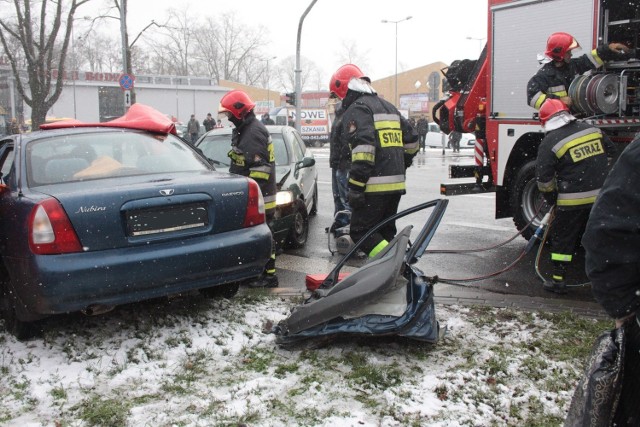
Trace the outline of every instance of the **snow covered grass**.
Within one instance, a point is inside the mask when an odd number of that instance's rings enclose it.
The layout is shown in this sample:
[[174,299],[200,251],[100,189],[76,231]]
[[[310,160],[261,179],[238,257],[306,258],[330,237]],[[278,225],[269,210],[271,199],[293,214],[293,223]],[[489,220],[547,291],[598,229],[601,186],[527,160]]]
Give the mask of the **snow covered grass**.
[[251,289],[230,300],[206,300],[197,295],[122,307],[102,317],[65,316],[44,322],[44,337],[22,343],[0,330],[0,425],[15,426],[335,426],[546,426],[561,425],[592,342],[601,331],[612,328],[612,322],[585,319],[569,314],[545,314],[481,307],[437,306],[436,314],[442,327],[447,326],[447,336],[435,346],[402,339],[366,339],[338,341],[317,349],[284,350],[275,345],[275,336],[264,332],[287,315],[294,302]]

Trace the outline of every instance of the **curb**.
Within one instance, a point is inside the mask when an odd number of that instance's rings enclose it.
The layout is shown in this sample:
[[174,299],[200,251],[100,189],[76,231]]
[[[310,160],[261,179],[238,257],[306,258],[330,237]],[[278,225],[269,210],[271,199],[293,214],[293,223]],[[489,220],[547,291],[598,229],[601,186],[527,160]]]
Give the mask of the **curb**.
[[[476,305],[527,311],[543,311],[553,313],[569,312],[582,317],[604,320],[611,319],[602,308],[595,302],[578,301],[561,298],[547,298],[495,293],[487,291],[479,291],[473,288],[457,289],[451,286],[445,289],[445,286],[435,289],[434,296],[435,303],[439,305],[455,305],[472,306]],[[269,293],[285,298],[307,298],[308,294],[305,289],[286,287],[269,289]]]

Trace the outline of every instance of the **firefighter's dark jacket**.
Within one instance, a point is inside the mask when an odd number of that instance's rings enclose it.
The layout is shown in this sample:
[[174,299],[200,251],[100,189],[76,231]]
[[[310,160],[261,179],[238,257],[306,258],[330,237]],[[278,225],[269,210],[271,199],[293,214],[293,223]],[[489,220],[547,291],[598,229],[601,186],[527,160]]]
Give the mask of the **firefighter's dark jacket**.
[[265,204],[265,212],[269,215],[276,207],[276,185],[274,149],[271,137],[265,126],[256,118],[254,113],[250,112],[245,118],[232,132],[232,148],[227,155],[231,158],[230,172],[249,177],[255,180],[261,189]]
[[593,207],[581,242],[586,250],[586,271],[592,283],[592,290],[595,298],[612,318],[621,318],[640,310],[640,137],[637,138],[625,149],[616,162],[603,185],[600,195]]
[[538,110],[546,99],[567,97],[570,85],[575,77],[587,71],[601,67],[605,61],[616,60],[624,60],[637,55],[636,50],[632,50],[629,54],[623,54],[612,51],[608,46],[603,45],[577,58],[573,58],[568,62],[559,67],[555,65],[554,61],[547,63],[540,68],[537,72],[529,81],[527,87],[527,101],[530,106]]
[[348,185],[350,190],[364,192],[374,195],[406,193],[405,173],[419,149],[417,132],[392,104],[380,98],[374,93],[365,93],[349,90],[343,102],[342,132],[351,149],[351,165]]
[[349,146],[346,140],[342,136],[342,118],[344,111],[341,103],[337,103],[335,110],[335,117],[331,128],[330,137],[330,155],[329,164],[332,169],[349,170],[351,162],[351,154]]
[[562,208],[583,207],[592,204],[595,200],[608,172],[608,157],[613,157],[615,148],[610,139],[599,129],[577,121],[573,121],[557,129],[549,131],[539,146],[536,164],[536,175],[538,183],[538,189],[542,192],[558,191],[557,206]]

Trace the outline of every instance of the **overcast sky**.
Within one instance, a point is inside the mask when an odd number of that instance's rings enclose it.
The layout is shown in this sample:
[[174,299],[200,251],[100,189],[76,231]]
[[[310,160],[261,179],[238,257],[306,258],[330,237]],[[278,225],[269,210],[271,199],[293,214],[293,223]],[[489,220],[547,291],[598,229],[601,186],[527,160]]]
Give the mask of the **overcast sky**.
[[[360,54],[369,58],[362,68],[373,80],[393,75],[395,71],[396,41],[396,24],[380,22],[384,20],[397,21],[412,16],[410,20],[397,24],[398,55],[398,71],[407,70],[438,61],[449,63],[456,59],[477,58],[486,36],[487,2],[483,0],[395,0],[388,2],[365,0],[318,0],[304,20],[301,42],[301,55],[313,60],[321,67],[327,80],[336,68],[342,65],[339,59],[343,40],[356,42]],[[226,11],[238,13],[239,21],[247,25],[264,25],[269,31],[264,37],[270,41],[264,53],[265,58],[277,56],[275,62],[288,56],[295,55],[298,24],[301,16],[312,0],[243,0],[232,2],[224,2],[208,0],[152,0],[128,0],[128,23],[130,36],[134,36],[152,20],[163,23],[170,8],[187,8],[196,15],[205,16]],[[89,9],[79,10],[78,15],[85,14]],[[100,0],[96,4],[105,4],[106,0]],[[467,37],[482,38],[482,40],[468,39]]]

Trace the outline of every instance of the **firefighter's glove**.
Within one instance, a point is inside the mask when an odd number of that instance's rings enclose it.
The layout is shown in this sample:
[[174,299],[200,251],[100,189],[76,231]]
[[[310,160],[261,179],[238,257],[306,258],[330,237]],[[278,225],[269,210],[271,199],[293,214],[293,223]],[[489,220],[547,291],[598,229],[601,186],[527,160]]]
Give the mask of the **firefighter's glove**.
[[556,203],[557,198],[557,194],[554,190],[549,192],[544,192],[542,193],[546,204],[550,207],[555,205]]
[[350,190],[348,194],[348,202],[349,206],[353,209],[358,209],[363,208],[366,204],[365,193],[360,191]]
[[629,49],[626,45],[619,43],[610,43],[608,46],[610,50],[611,50],[617,53],[629,53]]

